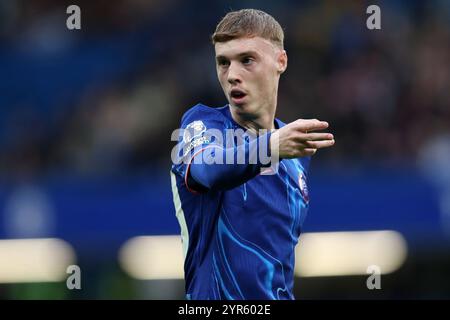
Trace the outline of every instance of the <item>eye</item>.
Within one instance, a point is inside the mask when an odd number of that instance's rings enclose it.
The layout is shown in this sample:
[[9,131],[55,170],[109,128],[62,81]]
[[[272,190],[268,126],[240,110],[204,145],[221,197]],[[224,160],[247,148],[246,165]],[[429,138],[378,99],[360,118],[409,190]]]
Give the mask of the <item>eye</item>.
[[229,65],[231,63],[228,60],[224,59],[218,59],[217,62],[218,65],[222,67],[225,67]]
[[245,56],[242,60],[242,64],[247,65],[251,65],[254,61],[254,59],[252,57],[248,56],[246,58]]

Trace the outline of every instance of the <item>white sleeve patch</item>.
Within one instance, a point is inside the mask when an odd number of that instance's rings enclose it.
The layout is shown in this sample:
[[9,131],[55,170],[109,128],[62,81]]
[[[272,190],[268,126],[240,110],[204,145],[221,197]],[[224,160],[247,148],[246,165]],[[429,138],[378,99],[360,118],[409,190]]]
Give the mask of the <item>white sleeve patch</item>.
[[199,120],[198,120],[189,124],[186,128],[183,133],[183,142],[185,143],[189,143],[193,141],[194,139],[199,138],[203,136],[207,129],[203,122]]

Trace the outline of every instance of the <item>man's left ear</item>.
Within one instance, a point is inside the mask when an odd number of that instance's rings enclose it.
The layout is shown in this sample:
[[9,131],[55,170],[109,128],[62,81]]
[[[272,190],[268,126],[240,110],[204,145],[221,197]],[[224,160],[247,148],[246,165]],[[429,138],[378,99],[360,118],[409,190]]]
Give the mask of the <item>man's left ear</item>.
[[281,75],[286,70],[287,66],[288,59],[287,54],[285,50],[283,50],[279,53],[278,58],[278,71]]

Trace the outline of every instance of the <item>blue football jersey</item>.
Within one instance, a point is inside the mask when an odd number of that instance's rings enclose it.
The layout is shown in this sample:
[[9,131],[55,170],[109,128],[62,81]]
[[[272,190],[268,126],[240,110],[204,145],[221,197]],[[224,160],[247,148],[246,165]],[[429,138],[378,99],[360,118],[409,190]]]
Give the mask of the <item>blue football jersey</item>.
[[[295,259],[294,255],[295,249],[309,205],[308,192],[306,182],[310,157],[280,160],[277,173],[270,175],[258,175],[239,186],[229,190],[206,190],[198,187],[189,175],[189,162],[173,164],[171,172],[173,197],[178,221],[180,225],[185,261],[184,265],[187,299],[294,299],[293,292]],[[215,142],[202,135],[207,129],[215,129],[223,132],[228,129],[243,129],[232,118],[229,107],[212,108],[199,104],[186,112],[182,118],[181,129],[188,129],[179,139],[179,146],[190,152],[188,157],[199,153]],[[286,124],[275,118],[275,127],[280,128]]]

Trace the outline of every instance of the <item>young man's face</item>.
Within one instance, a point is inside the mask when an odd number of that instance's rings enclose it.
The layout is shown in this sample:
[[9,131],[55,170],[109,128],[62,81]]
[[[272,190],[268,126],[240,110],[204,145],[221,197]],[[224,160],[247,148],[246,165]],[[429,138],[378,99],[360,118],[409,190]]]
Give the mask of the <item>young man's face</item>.
[[223,90],[230,104],[236,113],[243,115],[256,117],[263,112],[270,110],[276,106],[278,83],[280,75],[287,68],[287,59],[286,52],[276,46],[271,42],[260,37],[254,37],[250,38],[240,38],[215,44],[217,74]]

